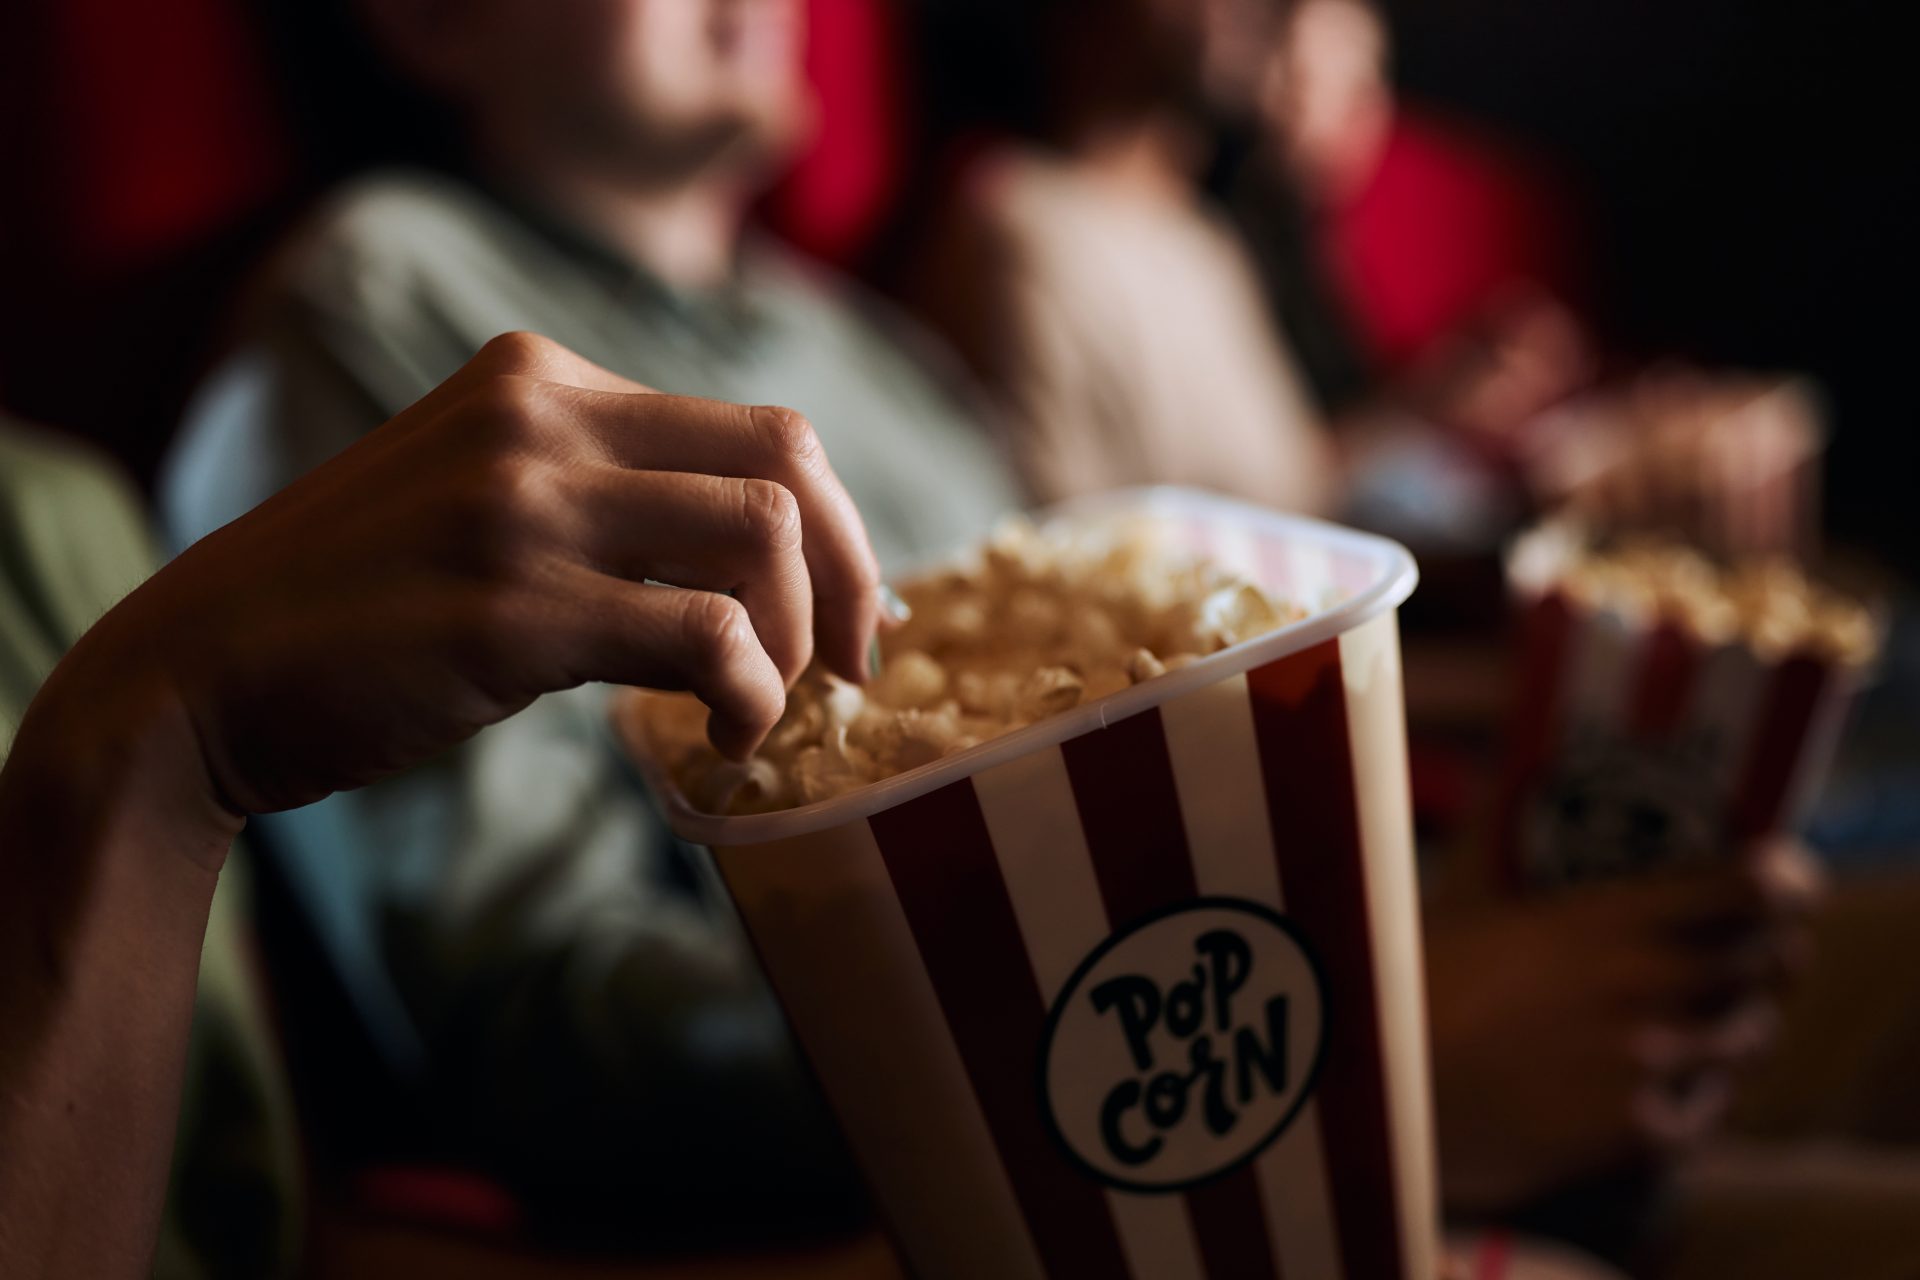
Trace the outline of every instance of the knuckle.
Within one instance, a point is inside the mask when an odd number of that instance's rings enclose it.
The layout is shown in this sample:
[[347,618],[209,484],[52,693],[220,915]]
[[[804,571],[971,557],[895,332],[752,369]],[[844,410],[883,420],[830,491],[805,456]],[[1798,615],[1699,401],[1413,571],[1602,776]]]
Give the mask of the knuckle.
[[775,553],[784,553],[798,546],[801,540],[802,522],[797,500],[785,486],[767,480],[749,479],[742,483],[740,495],[742,528],[749,543]]
[[704,592],[690,592],[685,608],[684,620],[689,640],[696,649],[696,661],[703,670],[714,675],[730,667],[744,656],[753,642],[753,634],[749,618],[743,606],[730,597]]
[[482,346],[476,358],[484,369],[501,373],[529,373],[543,368],[558,345],[551,340],[527,331],[509,331],[497,335]]
[[816,432],[808,419],[796,410],[780,406],[757,406],[752,411],[755,423],[773,456],[786,465],[804,474],[810,473],[819,467],[823,454]]

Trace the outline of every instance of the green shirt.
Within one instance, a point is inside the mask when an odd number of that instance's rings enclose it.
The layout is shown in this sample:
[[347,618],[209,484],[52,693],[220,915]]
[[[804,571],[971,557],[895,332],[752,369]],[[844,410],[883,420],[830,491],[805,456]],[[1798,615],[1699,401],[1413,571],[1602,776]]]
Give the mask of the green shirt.
[[[674,844],[609,737],[602,689],[548,697],[433,764],[361,792],[257,823],[317,921],[333,961],[397,1076],[418,1086],[423,1114],[528,1195],[570,1207],[602,1194],[628,1214],[681,1224],[711,1209],[736,1234],[766,1215],[845,1197],[845,1161],[705,857]],[[972,540],[1016,501],[1014,488],[977,426],[905,350],[907,327],[872,301],[767,244],[748,245],[729,287],[700,295],[675,291],[544,213],[446,177],[397,172],[345,190],[282,255],[255,309],[245,348],[203,394],[171,462],[163,493],[170,535],[183,543],[237,514],[418,398],[502,330],[530,329],[658,390],[793,406],[808,415],[862,512],[883,563],[894,569]]]
[[[618,373],[663,391],[793,407],[808,416],[860,510],[883,563],[891,570],[974,541],[991,518],[1018,505],[1017,489],[977,423],[945,385],[943,357],[906,318],[856,286],[765,241],[747,241],[730,284],[705,293],[676,290],[534,205],[433,173],[397,172],[364,179],[337,195],[283,251],[252,316],[250,350],[214,388],[182,451],[167,498],[173,531],[197,535],[235,516],[426,393],[496,334],[513,329],[537,332]],[[254,396],[266,400],[266,415],[234,423],[231,406]],[[225,426],[218,445],[199,441],[210,416]],[[219,465],[192,456],[211,448],[229,455]]]
[[[291,1106],[244,949],[245,864],[235,856],[220,876],[203,948],[176,1156],[155,1274],[168,1279],[266,1277],[286,1272],[293,1240],[294,1172]],[[0,761],[36,688],[71,644],[102,614],[151,572],[159,557],[135,496],[123,479],[100,459],[74,445],[0,424]]]

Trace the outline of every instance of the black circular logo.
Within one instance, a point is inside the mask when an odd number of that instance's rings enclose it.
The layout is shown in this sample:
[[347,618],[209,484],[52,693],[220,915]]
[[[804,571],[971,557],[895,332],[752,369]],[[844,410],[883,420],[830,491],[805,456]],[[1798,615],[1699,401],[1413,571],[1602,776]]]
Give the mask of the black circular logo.
[[1178,903],[1133,922],[1101,943],[1066,981],[1047,1019],[1038,1066],[1040,1102],[1056,1137],[1077,1167],[1104,1184],[1136,1192],[1179,1192],[1226,1174],[1261,1153],[1284,1131],[1313,1090],[1324,1050],[1325,994],[1319,962],[1291,921],[1263,905],[1235,898],[1209,897]]

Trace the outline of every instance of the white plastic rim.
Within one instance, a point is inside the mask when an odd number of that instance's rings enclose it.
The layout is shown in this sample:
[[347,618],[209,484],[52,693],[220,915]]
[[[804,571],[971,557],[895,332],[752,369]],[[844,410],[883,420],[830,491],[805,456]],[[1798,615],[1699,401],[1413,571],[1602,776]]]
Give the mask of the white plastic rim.
[[1184,519],[1256,533],[1273,540],[1341,554],[1365,562],[1371,571],[1365,585],[1329,608],[1132,687],[831,800],[766,814],[719,816],[695,809],[640,742],[627,737],[639,770],[660,798],[673,830],[687,841],[712,846],[761,844],[817,832],[868,817],[1015,758],[1101,728],[1215,682],[1252,669],[1336,637],[1403,603],[1417,586],[1418,570],[1412,555],[1397,542],[1313,518],[1282,513],[1198,490],[1160,486],[1122,490],[1057,505],[1035,515],[1039,524],[1130,515]]

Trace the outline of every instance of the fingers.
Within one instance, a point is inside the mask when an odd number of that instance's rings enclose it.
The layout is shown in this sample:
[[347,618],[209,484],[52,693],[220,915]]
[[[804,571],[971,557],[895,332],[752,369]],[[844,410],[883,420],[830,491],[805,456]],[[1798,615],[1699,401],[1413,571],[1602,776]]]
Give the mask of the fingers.
[[1634,1035],[1630,1051],[1638,1066],[1660,1080],[1682,1080],[1710,1071],[1739,1071],[1752,1065],[1770,1049],[1778,1035],[1780,1016],[1777,1007],[1767,999],[1751,999],[1722,1017],[1699,1023],[1671,1023],[1644,1027]]
[[1649,941],[1628,946],[1616,945],[1594,977],[1611,1009],[1626,1013],[1666,1018],[1698,1016],[1702,1010],[1723,1009],[1769,984],[1772,976],[1764,957],[1756,955],[1751,948],[1698,948],[1666,942]]
[[582,571],[555,584],[564,602],[555,606],[539,638],[567,667],[557,686],[595,680],[629,684],[653,689],[690,691],[711,709],[708,734],[716,750],[731,760],[743,760],[757,747],[785,710],[785,684],[777,667],[762,647],[745,606],[732,598],[704,591],[636,583]]
[[646,580],[731,595],[745,608],[759,642],[789,688],[811,660],[813,644],[813,601],[808,569],[802,553],[802,517],[792,493],[773,481],[670,472],[604,472],[595,475],[574,508],[573,539],[602,571],[637,582]]
[[1769,1051],[1779,1032],[1779,1012],[1770,1000],[1754,999],[1721,1018],[1699,1024],[1673,1024],[1643,1027],[1632,1039],[1628,1052],[1641,1078],[1629,1104],[1635,1129],[1651,1150],[1669,1155],[1695,1145],[1720,1123],[1733,1101],[1735,1081]]
[[831,670],[849,680],[864,682],[867,649],[880,617],[878,600],[879,570],[856,507],[831,468],[809,422],[792,410],[661,395],[631,396],[578,389],[568,395],[578,419],[616,465],[635,470],[691,472],[771,481],[789,490],[799,507],[802,530],[802,551],[812,582],[815,632],[821,658]]
[[1655,875],[1597,886],[1567,901],[1569,913],[1589,913],[1592,926],[1614,928],[1637,937],[1655,936],[1711,944],[1733,938],[1774,922],[1804,918],[1817,908],[1823,891],[1823,873],[1817,860],[1797,841],[1779,838],[1756,846],[1747,857],[1730,856],[1708,868]]
[[[880,618],[878,569],[859,516],[805,419],[790,411],[655,394],[532,334],[505,334],[491,342],[450,381],[408,412],[392,439],[398,447],[452,433],[476,449],[481,528],[508,511],[501,537],[517,548],[507,561],[533,556],[552,575],[553,558],[638,593],[610,605],[602,583],[597,629],[576,620],[565,676],[692,690],[714,710],[709,732],[721,753],[741,757],[757,745],[784,706],[784,688],[804,670],[817,640],[825,665],[852,680],[864,680],[867,649]],[[649,579],[668,586],[635,588]],[[558,529],[565,543],[546,541]]]
[[1567,899],[1567,913],[1597,937],[1610,936],[1619,944],[1640,945],[1648,940],[1673,941],[1760,921],[1765,905],[1754,879],[1735,865],[1705,871],[1651,876],[1597,886],[1579,896]]
[[824,664],[846,679],[864,682],[868,647],[881,618],[878,567],[857,510],[831,468],[809,422],[793,410],[656,394],[535,335],[516,333],[495,338],[451,380],[408,413],[415,421],[435,417],[439,408],[465,398],[518,443],[535,438],[570,462],[584,450],[626,470],[678,472],[774,482],[791,493],[800,513],[801,551],[811,583],[814,632]]
[[1634,1125],[1644,1142],[1657,1152],[1671,1155],[1694,1147],[1716,1127],[1729,1109],[1733,1096],[1733,1081],[1726,1073],[1708,1073],[1692,1079],[1677,1087],[1669,1083],[1651,1084],[1637,1091],[1631,1105]]
[[[1804,966],[1811,949],[1811,933],[1804,917],[1790,914],[1805,898],[1799,887],[1779,893],[1767,888],[1752,868],[1733,864],[1724,870],[1690,877],[1606,887],[1588,905],[1570,901],[1560,926],[1564,937],[1591,939],[1590,983],[1609,994],[1617,1008],[1692,1017],[1723,1012],[1759,993],[1778,994]],[[1795,876],[1803,870],[1797,860],[1792,867]]]

